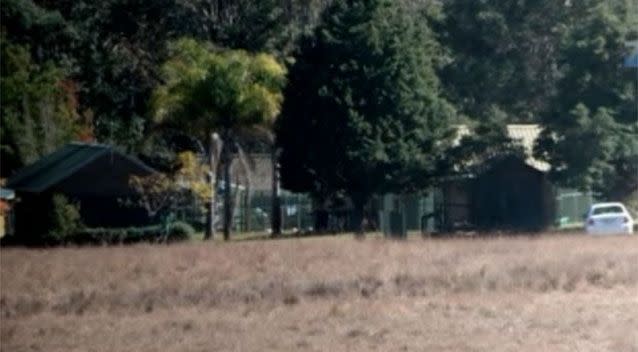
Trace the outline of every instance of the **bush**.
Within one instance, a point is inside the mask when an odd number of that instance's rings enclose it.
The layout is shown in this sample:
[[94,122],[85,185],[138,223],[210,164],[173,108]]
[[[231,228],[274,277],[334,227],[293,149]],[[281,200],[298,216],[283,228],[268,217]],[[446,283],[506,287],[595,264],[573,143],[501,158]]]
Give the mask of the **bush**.
[[146,226],[144,227],[114,228],[88,228],[78,232],[73,238],[72,242],[76,244],[117,244],[126,243],[151,242],[159,240],[162,234],[162,226]]
[[192,236],[195,234],[195,229],[189,224],[182,221],[176,221],[170,225],[168,232],[168,236],[167,240],[171,242],[182,241],[188,240]]
[[79,231],[73,236],[69,238],[67,242],[71,242],[77,244],[126,244],[144,242],[161,242],[165,241],[174,242],[186,240],[190,238],[195,232],[192,226],[184,222],[178,221],[168,225],[169,231],[167,236],[166,231],[165,225],[155,225],[139,227],[117,228],[86,228]]
[[195,229],[189,224],[185,222],[180,221],[176,221],[170,225],[169,234],[167,240],[171,242],[178,241],[182,241],[190,239],[195,233]]
[[82,225],[79,209],[79,205],[71,203],[64,195],[57,194],[53,196],[51,203],[50,228],[48,235],[47,242],[62,243],[66,242],[81,229]]

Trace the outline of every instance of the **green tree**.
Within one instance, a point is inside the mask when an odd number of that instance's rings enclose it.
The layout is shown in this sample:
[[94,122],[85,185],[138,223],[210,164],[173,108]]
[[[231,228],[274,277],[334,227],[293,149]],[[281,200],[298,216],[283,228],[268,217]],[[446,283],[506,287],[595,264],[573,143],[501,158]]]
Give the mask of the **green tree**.
[[402,193],[424,189],[436,171],[436,165],[452,135],[449,124],[456,112],[441,95],[436,71],[441,50],[421,11],[408,11],[406,7],[394,2],[381,0],[361,0],[357,1],[335,1],[324,13],[322,22],[316,29],[313,36],[303,38],[296,60],[291,69],[282,115],[277,124],[277,141],[282,150],[281,159],[282,184],[290,190],[309,192],[319,201],[336,194],[345,193],[354,204],[354,218],[357,224],[362,224],[364,208],[373,194],[388,192]]
[[566,15],[568,11],[573,11],[565,1],[541,0],[503,1],[499,0],[477,1],[451,0],[443,2],[443,19],[435,22],[441,41],[449,50],[449,61],[441,71],[441,78],[444,83],[447,96],[470,118],[479,119],[486,118],[492,108],[496,107],[507,115],[508,122],[535,122],[547,107],[547,103],[556,91],[556,82],[560,73],[556,64],[558,57],[557,53],[562,33],[569,24]]
[[[177,126],[192,133],[202,140],[211,139],[209,154],[212,171],[218,169],[212,131],[218,131],[223,145],[221,152],[221,163],[225,183],[224,230],[225,239],[229,238],[232,218],[230,188],[230,166],[233,153],[237,151],[237,136],[244,131],[271,124],[278,114],[283,97],[281,93],[284,84],[285,70],[273,57],[265,54],[251,55],[244,51],[228,50],[215,50],[206,44],[192,39],[182,39],[172,43],[169,60],[163,65],[162,74],[165,83],[159,86],[154,93],[153,104],[157,122]],[[213,236],[212,218],[207,231],[207,239]],[[216,190],[215,183],[216,177],[211,177],[212,190]]]
[[1,142],[2,174],[5,178],[18,168],[34,161],[43,155],[52,152],[60,146],[74,139],[90,137],[90,130],[76,111],[77,105],[74,83],[66,78],[64,71],[50,62],[40,65],[33,63],[27,47],[9,43],[2,35],[0,89],[1,100],[0,113],[0,134]]
[[614,5],[601,1],[590,1],[588,7],[584,8],[578,19],[565,35],[561,48],[560,64],[562,77],[558,84],[558,92],[543,120],[545,128],[536,150],[537,155],[552,165],[551,176],[558,182],[567,186],[596,191],[608,199],[626,200],[637,195],[638,185],[638,131],[636,95],[637,90],[636,69],[623,67],[622,62],[630,50],[625,45],[629,35],[625,8],[619,4]]
[[83,227],[79,204],[70,202],[64,195],[58,194],[54,194],[51,200],[51,207],[52,211],[49,215],[50,226],[49,233],[42,239],[46,242],[51,241],[56,244],[65,243]]

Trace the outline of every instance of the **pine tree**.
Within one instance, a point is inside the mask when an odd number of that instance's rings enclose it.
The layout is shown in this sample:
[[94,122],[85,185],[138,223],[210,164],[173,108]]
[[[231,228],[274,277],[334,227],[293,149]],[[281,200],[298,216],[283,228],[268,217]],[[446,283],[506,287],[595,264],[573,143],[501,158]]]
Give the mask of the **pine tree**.
[[614,6],[602,1],[595,1],[587,7],[565,36],[561,50],[560,63],[564,74],[558,85],[558,93],[543,121],[545,129],[536,151],[539,157],[548,161],[552,166],[551,176],[558,182],[566,186],[595,191],[605,198],[619,200],[635,199],[638,188],[638,129],[636,97],[637,92],[636,69],[623,67],[623,61],[630,49],[625,45],[629,34],[622,4]]
[[319,201],[342,192],[353,202],[356,225],[362,223],[363,210],[372,195],[387,192],[408,192],[422,189],[436,170],[436,164],[450,137],[449,120],[455,116],[454,109],[441,96],[436,71],[441,50],[426,22],[396,2],[381,0],[342,1],[334,2],[327,10],[313,36],[303,38],[297,60],[291,69],[282,115],[277,126],[277,141],[282,150],[281,161],[283,185],[291,190],[311,192]]

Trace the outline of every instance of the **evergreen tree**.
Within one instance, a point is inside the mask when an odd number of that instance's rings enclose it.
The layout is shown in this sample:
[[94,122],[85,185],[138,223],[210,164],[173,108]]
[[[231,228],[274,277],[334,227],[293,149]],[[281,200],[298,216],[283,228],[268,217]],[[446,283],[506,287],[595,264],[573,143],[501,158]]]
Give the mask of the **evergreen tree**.
[[35,161],[40,157],[52,152],[64,144],[76,139],[91,139],[92,130],[77,112],[76,84],[65,76],[65,71],[48,61],[41,65],[34,63],[27,47],[10,43],[2,36],[2,45],[0,59],[0,91],[2,104],[0,106],[0,147],[2,163],[1,173],[2,177],[8,177],[17,169]]
[[446,94],[464,114],[474,119],[486,119],[494,107],[506,113],[508,122],[528,122],[537,121],[541,113],[546,110],[549,99],[555,92],[559,71],[556,63],[561,34],[568,25],[566,13],[571,9],[564,1],[544,0],[503,1],[499,0],[480,1],[450,0],[443,3],[443,20],[435,22],[441,41],[449,50],[449,61],[441,71],[441,78],[445,85]]
[[282,149],[281,162],[283,185],[291,190],[310,192],[319,200],[343,192],[353,202],[356,224],[362,223],[363,210],[372,195],[387,192],[408,192],[423,189],[436,171],[436,165],[451,135],[448,123],[455,116],[454,109],[441,96],[436,70],[441,50],[432,32],[423,18],[392,1],[380,0],[340,1],[333,3],[324,13],[322,23],[314,30],[314,35],[303,39],[297,59],[291,70],[282,113],[277,126],[277,142]]
[[548,161],[552,166],[551,176],[558,182],[567,186],[588,190],[594,190],[607,199],[624,200],[635,199],[638,186],[638,120],[636,98],[637,91],[636,68],[623,67],[623,62],[630,49],[625,45],[630,33],[622,3],[613,6],[603,1],[593,1],[584,9],[573,27],[566,33],[561,49],[560,63],[563,76],[558,84],[558,92],[543,120],[545,129],[536,150],[539,157]]

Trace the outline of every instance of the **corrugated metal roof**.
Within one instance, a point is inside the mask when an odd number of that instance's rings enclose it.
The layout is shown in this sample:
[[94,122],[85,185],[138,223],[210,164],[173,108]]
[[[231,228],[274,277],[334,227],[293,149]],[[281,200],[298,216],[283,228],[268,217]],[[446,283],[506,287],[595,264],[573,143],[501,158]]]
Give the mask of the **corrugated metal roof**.
[[43,191],[58,183],[106,153],[118,153],[131,160],[147,170],[152,171],[151,169],[136,159],[127,156],[119,152],[110,146],[94,144],[71,143],[53,153],[43,157],[34,163],[20,170],[8,180],[7,187],[17,191],[38,193]]
[[[550,169],[550,165],[543,161],[533,158],[533,149],[537,139],[542,129],[541,125],[533,124],[509,124],[507,127],[508,134],[511,139],[521,144],[524,148],[527,157],[526,162],[529,165],[541,171],[547,171]],[[457,125],[456,145],[460,142],[461,138],[470,134],[470,128],[466,125]]]

